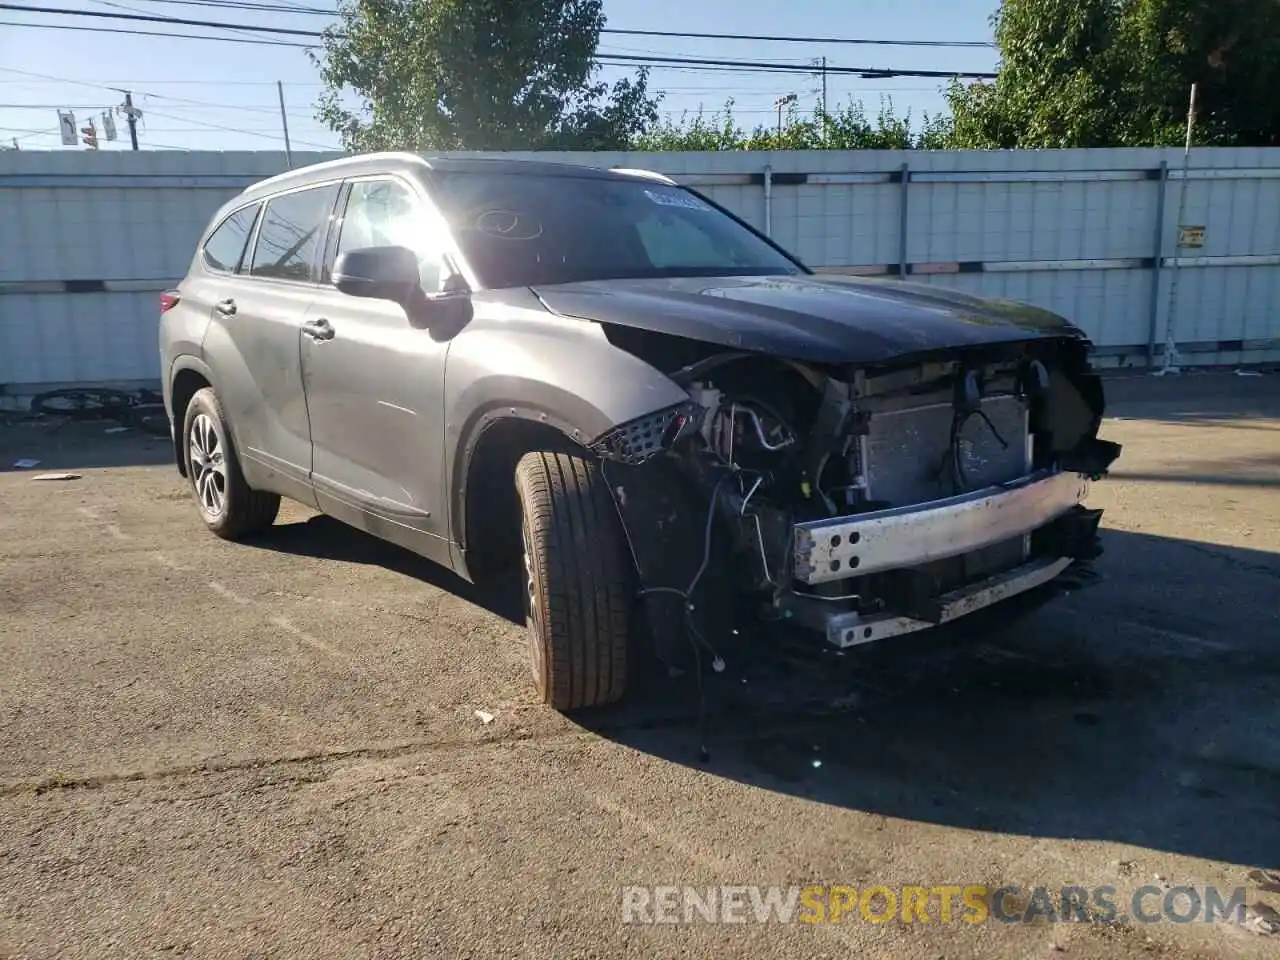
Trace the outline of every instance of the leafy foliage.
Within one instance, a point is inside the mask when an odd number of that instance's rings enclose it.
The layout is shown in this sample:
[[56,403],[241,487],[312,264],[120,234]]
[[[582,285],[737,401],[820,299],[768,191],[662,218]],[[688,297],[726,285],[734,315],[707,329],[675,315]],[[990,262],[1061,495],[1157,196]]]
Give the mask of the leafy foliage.
[[1005,0],[992,20],[1002,60],[995,82],[953,86],[948,96],[954,119],[955,148],[1036,148],[1169,145],[1182,142],[1191,84],[1198,86],[1197,142],[1218,145],[1274,145],[1280,140],[1280,8],[1279,0]]
[[1004,0],[991,20],[1002,59],[996,80],[965,85],[955,81],[946,92],[951,115],[927,116],[917,125],[885,99],[872,117],[861,102],[804,115],[793,105],[780,124],[741,125],[729,100],[720,111],[658,122],[660,95],[651,95],[646,71],[608,86],[596,79],[595,55],[604,21],[601,0],[340,0],[339,23],[326,31],[323,53],[316,58],[326,87],[317,114],[351,150],[546,149],[613,150],[997,149],[1168,145],[1182,142],[1190,85],[1199,85],[1198,144],[1280,146],[1280,0]]
[[657,100],[648,94],[646,73],[608,85],[593,80],[597,69],[594,58],[604,21],[600,0],[342,0],[338,23],[325,31],[322,53],[315,57],[325,87],[316,116],[339,134],[348,150],[434,150],[599,149],[620,148],[657,120]]
[[748,130],[738,123],[733,111],[734,101],[728,100],[721,111],[708,115],[701,112],[660,124],[635,139],[634,149],[644,151],[670,151],[793,150],[924,149],[944,147],[949,135],[949,124],[946,118],[925,116],[921,130],[913,132],[910,112],[900,117],[895,113],[891,100],[884,99],[874,119],[869,118],[863,103],[855,101],[829,112],[818,110],[807,116],[793,105],[783,116],[781,125],[758,125]]

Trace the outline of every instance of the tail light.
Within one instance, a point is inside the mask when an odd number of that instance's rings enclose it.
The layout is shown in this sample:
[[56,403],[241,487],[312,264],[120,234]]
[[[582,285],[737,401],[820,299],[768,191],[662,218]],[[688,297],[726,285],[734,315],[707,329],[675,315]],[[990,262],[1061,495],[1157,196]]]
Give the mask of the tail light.
[[168,290],[160,294],[160,311],[162,314],[168,312],[180,302],[181,296],[179,290]]

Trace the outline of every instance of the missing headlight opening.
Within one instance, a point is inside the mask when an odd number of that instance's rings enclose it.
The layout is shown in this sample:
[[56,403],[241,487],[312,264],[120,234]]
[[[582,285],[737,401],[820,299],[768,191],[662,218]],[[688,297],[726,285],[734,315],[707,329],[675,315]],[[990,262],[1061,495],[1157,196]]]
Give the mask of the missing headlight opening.
[[[1102,388],[1081,342],[1011,344],[899,364],[838,368],[738,352],[710,354],[667,373],[688,391],[689,402],[622,425],[591,445],[598,455],[632,469],[617,503],[648,595],[672,594],[695,606],[689,583],[668,583],[655,556],[704,551],[686,531],[712,515],[732,598],[748,597],[754,614],[817,628],[833,646],[845,647],[935,626],[1055,581],[1083,580],[1100,549],[1097,532],[1101,512],[1082,506],[1091,481],[1103,476],[1121,449],[1096,437],[1103,410]],[[633,495],[644,486],[676,485],[692,505],[655,522]],[[734,617],[702,617],[695,629],[716,641],[717,618],[735,624]]]

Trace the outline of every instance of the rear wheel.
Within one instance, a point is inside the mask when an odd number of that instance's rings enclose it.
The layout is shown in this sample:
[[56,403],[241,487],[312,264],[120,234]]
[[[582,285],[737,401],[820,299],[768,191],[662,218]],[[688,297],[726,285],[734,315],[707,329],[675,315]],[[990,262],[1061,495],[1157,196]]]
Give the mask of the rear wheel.
[[627,684],[630,622],[635,590],[634,573],[620,520],[597,463],[569,453],[544,451],[528,453],[516,464],[515,481],[521,507],[526,611],[531,671],[541,700],[562,711],[616,702],[623,696]]
[[211,388],[203,388],[193,395],[184,418],[184,455],[187,459],[187,474],[199,512],[206,526],[219,537],[230,540],[247,538],[263,531],[274,523],[280,504],[279,495],[251,489],[244,478],[219,400]]

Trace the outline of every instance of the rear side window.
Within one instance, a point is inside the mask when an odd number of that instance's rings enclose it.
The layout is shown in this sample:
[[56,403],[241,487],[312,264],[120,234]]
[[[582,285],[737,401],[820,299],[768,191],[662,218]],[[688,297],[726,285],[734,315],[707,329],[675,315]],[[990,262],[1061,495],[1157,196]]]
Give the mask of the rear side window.
[[268,201],[253,254],[250,272],[253,276],[304,281],[312,281],[316,278],[317,252],[323,240],[328,219],[332,212],[338,189],[338,185],[327,185],[288,194]]
[[222,222],[205,243],[203,250],[204,261],[209,268],[215,271],[233,273],[239,268],[259,208],[259,204],[252,204],[234,213]]

